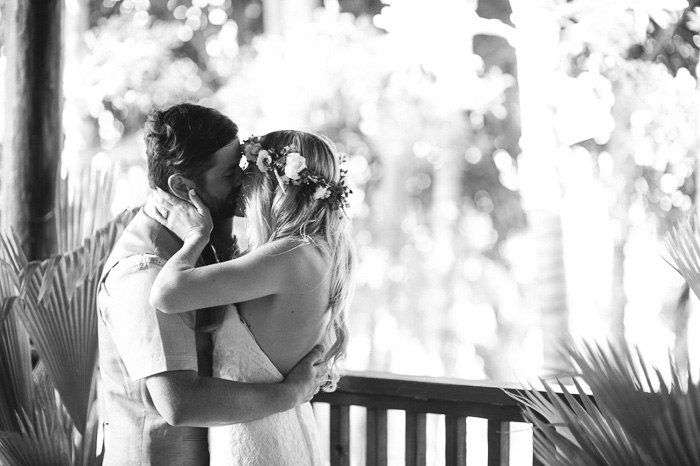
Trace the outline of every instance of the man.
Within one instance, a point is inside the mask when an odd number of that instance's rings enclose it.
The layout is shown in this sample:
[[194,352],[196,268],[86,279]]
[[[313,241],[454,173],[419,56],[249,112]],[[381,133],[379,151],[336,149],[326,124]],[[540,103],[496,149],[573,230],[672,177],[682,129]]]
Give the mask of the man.
[[[105,265],[98,296],[99,321],[100,371],[105,393],[105,465],[208,465],[207,427],[248,421],[286,410],[308,400],[323,381],[314,364],[322,357],[322,348],[316,347],[292,370],[282,384],[245,384],[211,377],[211,337],[202,328],[212,311],[166,315],[148,304],[151,284],[164,263],[182,244],[175,234],[163,227],[142,209],[129,224],[115,246]],[[179,104],[162,111],[151,112],[145,130],[150,184],[187,200],[189,189],[195,188],[211,211],[214,224],[211,240],[213,249],[207,262],[230,259],[236,248],[232,225],[244,173],[239,166],[241,154],[236,125],[216,110],[192,104]]]

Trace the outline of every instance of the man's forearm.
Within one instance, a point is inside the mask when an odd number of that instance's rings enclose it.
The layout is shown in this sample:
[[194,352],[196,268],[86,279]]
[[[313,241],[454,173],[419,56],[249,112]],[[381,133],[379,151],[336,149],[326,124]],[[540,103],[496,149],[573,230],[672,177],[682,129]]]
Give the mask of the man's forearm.
[[289,387],[280,383],[262,384],[249,384],[208,377],[201,377],[197,384],[192,397],[188,398],[188,405],[186,410],[186,425],[207,427],[225,425],[259,419],[273,414],[291,409],[296,405]]
[[298,396],[289,384],[278,383],[264,384],[250,384],[209,377],[200,377],[189,371],[182,371],[160,374],[148,379],[147,384],[156,408],[169,424],[174,425],[208,427],[227,425],[259,419],[275,413],[291,409],[299,403]]

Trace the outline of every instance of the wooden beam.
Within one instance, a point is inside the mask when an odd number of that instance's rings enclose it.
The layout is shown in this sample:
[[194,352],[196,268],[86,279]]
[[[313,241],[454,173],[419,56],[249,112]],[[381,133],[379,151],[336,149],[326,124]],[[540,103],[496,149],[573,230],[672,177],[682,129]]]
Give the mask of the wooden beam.
[[5,29],[4,44],[7,56],[5,121],[0,184],[0,229],[13,228],[29,260],[45,259],[56,250],[56,237],[54,212],[56,177],[61,155],[63,137],[62,126],[63,19],[64,11],[64,0],[5,0],[3,13]]

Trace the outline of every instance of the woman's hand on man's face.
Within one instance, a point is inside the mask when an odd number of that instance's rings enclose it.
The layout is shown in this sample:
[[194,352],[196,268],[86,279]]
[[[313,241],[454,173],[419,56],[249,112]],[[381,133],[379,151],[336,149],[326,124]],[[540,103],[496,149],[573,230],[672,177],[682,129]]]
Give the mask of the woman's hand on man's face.
[[192,188],[189,192],[190,202],[182,200],[156,187],[149,196],[144,208],[148,214],[174,233],[184,241],[190,240],[209,239],[213,225],[209,210]]

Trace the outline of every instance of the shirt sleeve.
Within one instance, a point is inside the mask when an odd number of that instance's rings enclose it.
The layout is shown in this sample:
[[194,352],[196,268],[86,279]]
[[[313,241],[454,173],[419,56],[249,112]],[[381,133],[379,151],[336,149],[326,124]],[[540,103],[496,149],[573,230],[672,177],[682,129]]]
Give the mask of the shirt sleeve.
[[98,299],[101,316],[119,354],[132,380],[136,380],[167,371],[184,370],[198,371],[195,335],[195,313],[191,312],[170,315],[160,312],[149,304],[149,297],[153,282],[166,261],[155,255],[141,254],[123,259],[112,268],[100,287]]

